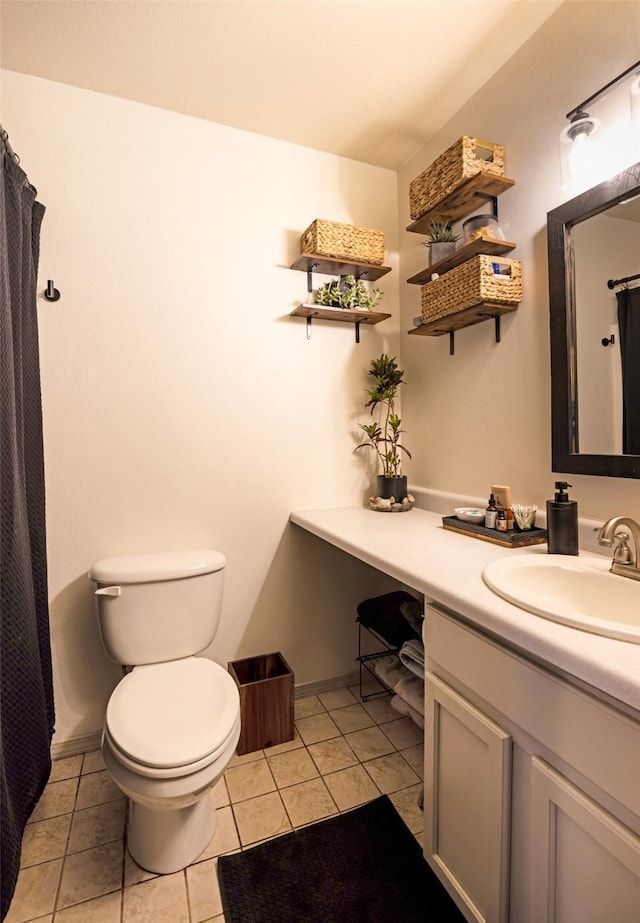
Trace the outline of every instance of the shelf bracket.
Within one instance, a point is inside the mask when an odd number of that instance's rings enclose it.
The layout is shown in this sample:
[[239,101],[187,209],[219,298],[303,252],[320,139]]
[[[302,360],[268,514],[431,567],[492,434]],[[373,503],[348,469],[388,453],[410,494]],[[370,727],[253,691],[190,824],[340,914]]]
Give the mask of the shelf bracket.
[[355,341],[358,345],[360,342],[360,321],[356,321],[355,324]]
[[455,352],[455,333],[452,329],[449,333],[449,356],[453,356]]
[[500,315],[487,314],[479,313],[478,316],[487,318],[492,317],[494,318],[495,334],[495,341],[497,344],[501,342],[501,319]]
[[311,338],[312,317],[317,316],[317,313],[312,315],[308,315],[306,319],[306,337],[309,341]]
[[314,263],[307,269],[307,292],[312,294],[313,286],[312,277],[314,269],[317,269],[319,263]]
[[497,197],[494,195],[478,191],[473,194],[477,197],[485,200],[490,202],[492,206],[492,213],[495,218],[498,219],[498,204]]

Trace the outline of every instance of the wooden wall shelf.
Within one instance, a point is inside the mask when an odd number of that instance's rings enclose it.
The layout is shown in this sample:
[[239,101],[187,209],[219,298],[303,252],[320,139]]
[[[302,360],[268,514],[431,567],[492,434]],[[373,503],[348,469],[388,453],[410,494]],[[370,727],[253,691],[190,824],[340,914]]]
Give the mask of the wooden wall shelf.
[[292,311],[290,316],[306,317],[307,321],[307,338],[311,337],[311,325],[312,319],[330,320],[345,323],[355,323],[355,335],[356,343],[360,342],[359,332],[361,323],[372,326],[390,318],[392,314],[377,312],[324,307],[316,304],[302,304]]
[[485,198],[497,196],[515,184],[514,180],[489,174],[480,173],[471,177],[459,186],[436,206],[407,227],[407,231],[424,234],[428,234],[430,222],[441,222],[446,221],[450,224],[472,213],[480,208]]
[[375,281],[391,271],[391,267],[377,265],[355,261],[346,261],[319,255],[301,255],[289,268],[308,272],[313,272],[330,275],[352,275],[357,279],[362,279],[366,281]]
[[484,321],[491,318],[497,318],[503,315],[517,310],[518,305],[503,305],[487,302],[482,302],[463,310],[426,323],[409,331],[409,335],[430,336],[440,336]]
[[492,238],[483,238],[475,240],[456,251],[452,255],[429,266],[407,280],[408,283],[422,285],[430,282],[432,273],[444,274],[450,270],[476,256],[482,254],[499,256],[515,249],[516,243]]

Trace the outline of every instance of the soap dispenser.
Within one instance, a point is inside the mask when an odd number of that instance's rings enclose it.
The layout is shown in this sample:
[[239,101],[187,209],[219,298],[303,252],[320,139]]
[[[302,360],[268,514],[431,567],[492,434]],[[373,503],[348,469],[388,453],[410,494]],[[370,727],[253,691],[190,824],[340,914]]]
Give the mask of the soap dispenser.
[[578,505],[576,501],[569,499],[567,488],[573,486],[565,482],[555,482],[556,491],[554,500],[548,500],[546,505],[547,511],[547,532],[548,554],[579,555],[578,522]]

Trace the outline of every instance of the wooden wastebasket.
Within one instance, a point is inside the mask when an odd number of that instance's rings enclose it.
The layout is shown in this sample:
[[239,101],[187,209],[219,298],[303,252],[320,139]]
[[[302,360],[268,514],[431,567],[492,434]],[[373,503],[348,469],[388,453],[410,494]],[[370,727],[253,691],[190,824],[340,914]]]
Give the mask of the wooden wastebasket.
[[240,697],[241,719],[241,730],[237,750],[238,756],[292,740],[294,736],[294,674],[281,653],[277,652],[228,663],[228,669],[238,686]]

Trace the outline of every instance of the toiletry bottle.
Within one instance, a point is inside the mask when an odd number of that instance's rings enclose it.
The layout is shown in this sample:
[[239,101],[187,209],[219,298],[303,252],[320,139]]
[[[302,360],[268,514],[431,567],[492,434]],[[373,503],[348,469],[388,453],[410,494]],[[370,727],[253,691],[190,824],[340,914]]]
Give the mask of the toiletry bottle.
[[511,507],[512,502],[511,497],[511,487],[506,485],[491,485],[491,491],[494,495],[497,509],[505,509],[506,528],[500,531],[510,531],[514,529],[515,525],[513,513]]
[[547,500],[547,531],[548,553],[553,554],[579,555],[578,539],[578,505],[576,501],[570,500],[566,489],[572,485],[565,482],[555,482],[556,491],[554,500]]
[[485,519],[484,524],[486,528],[496,529],[497,511],[494,494],[491,493],[485,512]]
[[507,530],[507,526],[506,511],[502,508],[497,509],[496,527],[497,531],[506,532]]

